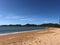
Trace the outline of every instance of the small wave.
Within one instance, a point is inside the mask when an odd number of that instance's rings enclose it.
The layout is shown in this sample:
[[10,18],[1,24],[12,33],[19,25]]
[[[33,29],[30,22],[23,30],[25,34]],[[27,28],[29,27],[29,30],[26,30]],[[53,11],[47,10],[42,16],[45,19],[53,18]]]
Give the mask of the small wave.
[[4,35],[8,35],[12,34],[21,33],[27,32],[38,31],[36,30],[32,30],[30,31],[26,31],[16,32],[4,33],[0,34],[0,36]]
[[[0,36],[4,35],[8,35],[12,34],[21,33],[27,32],[38,31],[36,30],[31,30],[29,31],[25,31],[15,32],[5,33],[1,33]],[[37,29],[40,30],[44,30],[42,29]],[[45,30],[48,28],[44,29]]]

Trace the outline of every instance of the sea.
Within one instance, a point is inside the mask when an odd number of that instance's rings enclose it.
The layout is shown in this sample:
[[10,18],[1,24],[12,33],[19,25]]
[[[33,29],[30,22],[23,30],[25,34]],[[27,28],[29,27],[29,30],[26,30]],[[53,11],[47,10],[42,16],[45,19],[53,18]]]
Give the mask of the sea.
[[13,26],[0,26],[0,35],[3,35],[12,34],[24,32],[37,30],[43,30],[44,28],[44,30],[48,28],[44,27],[25,27]]

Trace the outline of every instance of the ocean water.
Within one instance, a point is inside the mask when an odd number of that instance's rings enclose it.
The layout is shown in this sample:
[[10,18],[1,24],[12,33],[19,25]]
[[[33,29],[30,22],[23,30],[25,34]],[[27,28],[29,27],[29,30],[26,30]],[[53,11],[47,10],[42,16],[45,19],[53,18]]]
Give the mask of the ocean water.
[[14,26],[10,26],[4,27],[6,26],[0,26],[0,34],[10,33],[17,32],[22,32],[27,31],[38,30],[42,29],[40,30],[45,29],[47,28],[42,27],[18,27],[16,26],[12,27]]

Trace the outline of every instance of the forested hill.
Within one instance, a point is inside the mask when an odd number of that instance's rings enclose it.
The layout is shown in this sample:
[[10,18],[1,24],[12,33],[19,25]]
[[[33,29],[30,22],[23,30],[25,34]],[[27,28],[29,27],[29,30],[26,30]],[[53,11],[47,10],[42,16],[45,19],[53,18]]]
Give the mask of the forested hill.
[[59,27],[60,29],[60,25],[58,24],[49,23],[47,24],[42,24],[39,26],[44,27]]
[[1,26],[20,26],[20,27],[24,26],[27,27],[25,26],[29,27],[31,26],[35,27],[33,26],[38,27],[60,27],[60,25],[58,24],[48,23],[46,24],[42,24],[38,25],[34,24],[27,24],[23,25],[19,24],[12,25],[14,24],[6,25],[0,25]]

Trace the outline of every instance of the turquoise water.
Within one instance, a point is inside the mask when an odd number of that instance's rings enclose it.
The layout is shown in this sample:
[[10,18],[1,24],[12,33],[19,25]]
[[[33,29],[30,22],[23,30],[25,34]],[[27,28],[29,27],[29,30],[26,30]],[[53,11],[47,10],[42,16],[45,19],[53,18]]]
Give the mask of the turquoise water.
[[42,29],[46,29],[47,28],[39,27],[15,27],[11,26],[5,27],[3,26],[2,28],[0,25],[0,34],[6,33],[17,32],[29,31],[34,30]]

